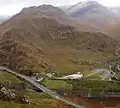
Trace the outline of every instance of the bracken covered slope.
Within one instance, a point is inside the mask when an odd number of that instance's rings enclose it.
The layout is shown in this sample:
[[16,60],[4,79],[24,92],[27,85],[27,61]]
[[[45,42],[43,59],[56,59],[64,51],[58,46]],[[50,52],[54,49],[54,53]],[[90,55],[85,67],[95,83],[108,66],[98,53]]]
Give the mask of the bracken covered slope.
[[26,13],[22,12],[15,16],[11,19],[2,24],[0,28],[0,65],[6,66],[21,73],[30,75],[34,72],[55,72],[59,74],[68,74],[74,72],[82,71],[87,69],[91,69],[99,67],[102,67],[103,62],[109,57],[113,54],[115,48],[114,43],[115,41],[107,36],[103,34],[99,33],[81,32],[76,31],[76,29],[67,25],[60,24],[57,20],[51,18],[43,14],[34,13],[30,12]]
[[36,7],[38,6],[36,6],[25,8],[20,12],[22,13],[26,13],[24,14],[33,13],[39,13],[37,14],[42,15],[48,17],[49,17],[56,20],[61,24],[69,25],[74,27],[81,31],[93,31],[91,32],[95,31],[93,32],[99,31],[99,29],[96,29],[94,26],[90,25],[89,24],[82,21],[77,21],[76,19],[72,18],[66,13],[64,11],[57,7],[55,7],[51,5],[42,5],[40,6]]
[[113,38],[117,39],[115,40],[120,40],[120,23],[119,23],[117,24],[116,24],[112,26],[110,26],[107,30],[106,28],[105,33],[112,37]]

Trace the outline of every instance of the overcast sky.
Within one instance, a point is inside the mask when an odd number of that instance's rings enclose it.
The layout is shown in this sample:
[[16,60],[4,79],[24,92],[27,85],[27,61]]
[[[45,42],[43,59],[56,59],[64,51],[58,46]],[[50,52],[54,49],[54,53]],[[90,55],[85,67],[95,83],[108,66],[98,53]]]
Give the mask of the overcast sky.
[[[68,5],[75,4],[82,1],[87,1],[85,0],[0,0],[0,15],[11,15],[19,12],[23,7],[27,7],[33,5],[49,4],[56,6],[63,5]],[[97,1],[103,5],[106,6],[114,6],[112,7],[116,6],[120,6],[120,0],[95,0]]]

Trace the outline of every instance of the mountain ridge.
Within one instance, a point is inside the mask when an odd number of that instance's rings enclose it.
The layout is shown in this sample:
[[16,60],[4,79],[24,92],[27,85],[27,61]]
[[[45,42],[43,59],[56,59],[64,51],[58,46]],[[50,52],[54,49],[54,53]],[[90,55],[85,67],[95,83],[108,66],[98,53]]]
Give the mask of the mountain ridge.
[[[76,71],[93,68],[94,68],[95,63],[97,67],[98,67],[102,65],[102,63],[106,57],[105,57],[104,53],[106,53],[110,56],[114,51],[114,43],[113,45],[114,40],[105,35],[101,33],[80,32],[75,28],[68,25],[61,24],[56,20],[49,17],[41,16],[41,15],[37,13],[33,13],[29,12],[31,13],[20,13],[16,15],[1,25],[0,30],[0,65],[6,66],[23,74],[27,74],[30,75],[34,73],[35,72],[55,72],[59,74],[67,74],[72,73]],[[88,54],[92,56],[88,59]]]
[[69,10],[65,11],[66,13],[67,11],[68,15],[78,20],[78,21],[82,21],[85,22],[90,25],[94,26],[94,27],[102,30],[109,27],[110,26],[118,23],[119,21],[120,23],[120,20],[118,16],[116,14],[106,7],[102,5],[96,1],[88,1],[84,2],[80,2],[74,5],[67,9]]
[[82,21],[77,21],[76,19],[72,18],[66,13],[62,10],[57,7],[55,7],[51,5],[39,5],[41,6],[36,6],[25,8],[19,13],[24,13],[25,11],[28,13],[30,13],[26,11],[28,10],[30,11],[32,8],[33,13],[37,13],[43,15],[45,16],[43,17],[49,17],[58,21],[59,23],[72,26],[76,28],[81,31],[90,31],[94,32],[95,31],[99,31],[99,29],[97,29],[93,26],[86,23]]

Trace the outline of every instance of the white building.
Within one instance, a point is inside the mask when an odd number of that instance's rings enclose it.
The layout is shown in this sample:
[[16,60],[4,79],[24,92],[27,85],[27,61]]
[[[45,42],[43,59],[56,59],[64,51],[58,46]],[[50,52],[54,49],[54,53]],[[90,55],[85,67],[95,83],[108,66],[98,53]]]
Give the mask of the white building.
[[79,79],[83,77],[83,75],[81,74],[72,74],[74,75],[70,75],[57,78],[58,79]]

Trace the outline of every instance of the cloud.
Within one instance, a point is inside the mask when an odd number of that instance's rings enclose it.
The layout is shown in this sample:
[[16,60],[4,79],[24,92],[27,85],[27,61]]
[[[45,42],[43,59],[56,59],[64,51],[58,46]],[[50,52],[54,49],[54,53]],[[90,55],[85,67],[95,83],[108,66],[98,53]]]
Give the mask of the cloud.
[[[17,13],[22,10],[22,8],[34,5],[50,4],[53,5],[61,5],[65,4],[64,0],[0,0],[0,15],[12,15]],[[70,1],[72,0],[66,0],[66,3],[72,3]]]
[[60,5],[67,4],[71,4],[76,2],[79,0],[0,0],[0,6],[11,5],[16,4],[20,4],[18,3],[23,4],[34,5],[47,4]]
[[106,6],[120,6],[120,0],[98,0],[100,3]]
[[21,0],[0,0],[0,5],[3,6],[9,5],[16,4],[21,2]]
[[[74,4],[81,1],[87,1],[85,0],[0,0],[0,6],[12,5],[17,4],[15,5],[20,4],[35,5],[47,4],[58,5],[65,5]],[[120,5],[120,1],[118,0],[96,0],[98,1],[104,5],[109,5],[107,6],[111,5],[110,6],[114,5],[118,5],[116,6]]]

